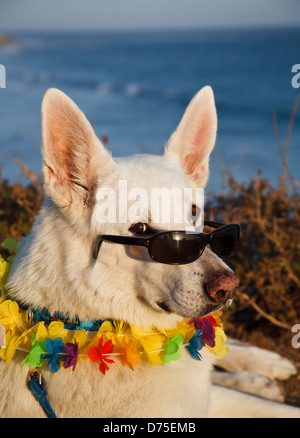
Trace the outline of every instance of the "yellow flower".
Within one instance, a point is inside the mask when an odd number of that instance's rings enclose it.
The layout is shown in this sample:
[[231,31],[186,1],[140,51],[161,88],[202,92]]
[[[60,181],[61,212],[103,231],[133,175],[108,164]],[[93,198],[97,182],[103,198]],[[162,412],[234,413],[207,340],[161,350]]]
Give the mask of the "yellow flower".
[[5,336],[5,348],[0,349],[0,358],[5,360],[7,366],[11,360],[14,356],[16,350],[21,350],[25,352],[29,353],[31,346],[31,339],[36,332],[38,342],[47,338],[47,330],[45,326],[43,321],[39,323],[20,334],[19,330],[8,330]]
[[13,357],[16,351],[16,344],[19,338],[19,334],[15,334],[14,332],[10,331],[8,331],[5,336],[5,347],[4,347],[0,349],[0,358],[6,361],[7,366]]
[[128,340],[132,337],[130,327],[126,322],[114,320],[113,324],[109,321],[105,321],[102,325],[99,330],[99,333],[103,333],[108,339],[112,340],[113,345],[118,346],[123,339]]
[[34,334],[36,334],[36,344],[48,338],[53,339],[57,337],[61,338],[63,342],[71,342],[73,336],[72,332],[64,328],[64,323],[61,321],[57,321],[51,322],[48,328],[45,326],[45,322],[41,321],[29,329],[20,336],[17,345],[17,347],[30,351],[31,345],[31,341]]
[[[168,337],[170,339],[175,336],[179,334],[180,334],[184,335],[183,342],[184,343],[188,342],[193,336],[195,332],[194,324],[189,324],[188,320],[187,318],[184,322],[180,323],[178,323],[176,327],[173,329],[165,329],[164,331],[165,333]],[[163,329],[159,329],[162,331],[163,333]]]
[[216,327],[215,330],[215,347],[211,348],[207,346],[206,347],[215,354],[218,359],[222,359],[229,351],[229,347],[225,344],[225,342],[227,338],[224,331],[221,327]]
[[212,314],[212,315],[218,325],[222,327],[223,325],[221,321],[222,311],[218,311]]
[[14,301],[8,300],[4,300],[0,305],[0,324],[5,325],[3,326],[8,326],[10,331],[17,332],[20,334],[24,331],[28,329],[28,310],[20,311],[18,304]]
[[133,325],[130,325],[133,337],[138,340],[139,340],[151,364],[163,364],[164,356],[164,350],[166,349],[168,342],[168,338],[167,334],[162,332],[161,330],[155,329],[145,331]]
[[52,322],[47,329],[43,320],[42,321],[22,333],[10,330],[5,334],[5,348],[0,349],[0,358],[5,360],[7,365],[9,364],[17,349],[29,353],[31,348],[32,337],[36,334],[36,344],[48,338],[53,339],[57,337],[61,338],[63,342],[77,342],[79,347],[81,347],[88,341],[88,333],[84,330],[79,330],[74,333],[64,328],[63,322]]
[[72,332],[64,328],[64,323],[61,321],[54,321],[52,322],[51,322],[47,330],[47,338],[53,339],[57,337],[60,337],[64,343],[67,342],[71,342],[73,336]]
[[89,335],[87,331],[83,329],[79,329],[81,330],[76,330],[73,335],[72,340],[69,342],[73,343],[77,342],[79,351],[85,345],[89,339]]
[[29,352],[31,348],[31,344],[32,338],[36,333],[36,339],[37,343],[47,338],[47,329],[44,325],[44,321],[41,321],[24,332],[21,335],[18,340],[16,344],[16,347],[28,352]]
[[2,289],[6,283],[11,267],[12,266],[1,257],[0,258],[0,289]]
[[101,333],[112,332],[114,329],[114,327],[111,321],[104,321],[99,329],[99,333]]

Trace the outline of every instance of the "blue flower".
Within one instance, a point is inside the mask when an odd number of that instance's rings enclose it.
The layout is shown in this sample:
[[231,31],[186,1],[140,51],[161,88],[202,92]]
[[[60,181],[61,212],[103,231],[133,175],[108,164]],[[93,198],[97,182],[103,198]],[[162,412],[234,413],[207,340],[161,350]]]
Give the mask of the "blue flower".
[[193,358],[193,359],[200,360],[201,360],[202,357],[200,353],[199,352],[202,348],[204,345],[204,341],[202,338],[203,333],[201,329],[197,330],[189,342],[189,344],[185,347],[190,353]]
[[58,337],[57,337],[52,340],[53,339],[46,339],[45,343],[45,347],[47,351],[47,353],[42,356],[43,358],[48,359],[49,359],[48,365],[47,365],[51,373],[56,373],[60,368],[60,363],[59,354],[63,352],[64,352],[64,343],[62,342],[62,338]]

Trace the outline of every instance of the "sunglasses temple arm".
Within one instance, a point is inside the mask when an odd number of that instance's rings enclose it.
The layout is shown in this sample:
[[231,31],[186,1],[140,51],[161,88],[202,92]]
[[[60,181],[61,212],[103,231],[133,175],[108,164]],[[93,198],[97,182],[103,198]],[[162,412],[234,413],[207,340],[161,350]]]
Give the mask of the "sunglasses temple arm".
[[144,238],[134,237],[124,236],[105,235],[97,237],[94,247],[93,256],[94,259],[97,259],[100,249],[102,242],[105,241],[113,243],[129,245],[143,246],[147,246],[148,239]]
[[98,256],[103,239],[102,241],[101,237],[97,237],[99,238],[96,238],[93,251],[93,258],[96,260]]
[[204,221],[204,225],[206,225],[214,228],[218,228],[222,226],[227,225],[225,223],[217,221]]

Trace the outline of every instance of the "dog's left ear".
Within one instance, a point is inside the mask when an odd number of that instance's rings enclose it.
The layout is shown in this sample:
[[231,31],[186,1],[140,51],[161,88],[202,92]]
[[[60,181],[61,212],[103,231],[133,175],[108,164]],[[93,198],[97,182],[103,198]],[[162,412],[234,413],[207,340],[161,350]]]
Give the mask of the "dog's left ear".
[[170,138],[166,146],[166,155],[179,157],[181,165],[185,171],[191,178],[197,187],[205,187],[209,174],[209,160],[210,154],[214,147],[217,129],[217,117],[213,92],[211,87],[206,86],[197,93],[188,106],[177,129]]

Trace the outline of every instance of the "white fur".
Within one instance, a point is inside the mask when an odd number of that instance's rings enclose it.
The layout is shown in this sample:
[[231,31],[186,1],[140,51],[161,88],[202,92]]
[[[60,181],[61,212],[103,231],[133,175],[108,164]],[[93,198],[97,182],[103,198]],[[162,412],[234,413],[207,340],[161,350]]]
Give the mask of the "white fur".
[[[45,95],[42,106],[43,168],[47,198],[32,230],[15,261],[8,285],[10,294],[29,305],[46,307],[50,312],[59,311],[81,318],[111,318],[124,320],[146,329],[153,327],[172,327],[184,318],[202,316],[216,309],[204,292],[204,282],[207,275],[220,271],[231,271],[222,261],[206,247],[202,256],[194,263],[178,266],[165,265],[151,261],[145,248],[135,251],[130,247],[103,242],[97,261],[92,258],[93,241],[98,234],[132,235],[129,231],[130,223],[100,224],[97,220],[97,194],[102,186],[118,191],[119,180],[126,180],[129,187],[141,187],[149,193],[152,187],[204,187],[207,181],[209,156],[214,146],[217,124],[213,94],[210,87],[204,87],[193,99],[180,124],[168,143],[164,156],[142,155],[114,160],[95,135],[89,123],[74,103],[59,90],[51,89]],[[117,362],[104,377],[99,371],[97,364],[81,360],[74,371],[64,368],[52,376],[46,367],[42,372],[51,405],[59,417],[204,417],[209,415],[210,388],[209,377],[213,355],[205,350],[201,362],[194,360],[183,350],[182,358],[165,366],[150,366],[144,361],[132,371]],[[44,417],[43,412],[26,387],[27,365],[19,368],[24,355],[18,352],[7,368],[2,360],[0,364],[0,416],[13,417]],[[226,393],[222,392],[216,404],[220,409],[211,411],[217,416],[241,416],[243,407],[240,400],[228,413]],[[154,225],[158,229],[185,229],[186,224],[160,224]],[[157,304],[162,300],[169,306],[170,312],[166,312]],[[268,415],[281,413],[277,408],[268,410]],[[140,221],[146,222],[142,209]],[[250,411],[255,416],[262,412]]]

